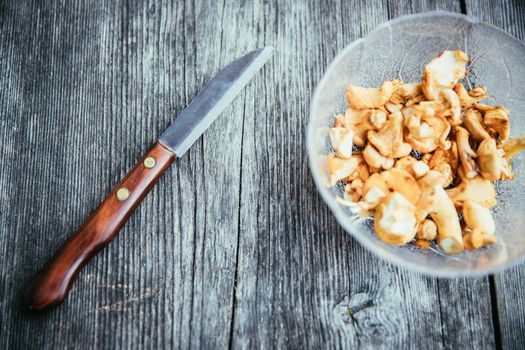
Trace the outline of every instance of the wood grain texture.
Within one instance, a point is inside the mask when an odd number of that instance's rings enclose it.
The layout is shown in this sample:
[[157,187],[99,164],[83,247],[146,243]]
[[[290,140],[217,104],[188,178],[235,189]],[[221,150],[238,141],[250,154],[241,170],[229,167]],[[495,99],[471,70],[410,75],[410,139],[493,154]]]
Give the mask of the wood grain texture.
[[31,310],[42,310],[51,308],[63,302],[81,270],[90,260],[93,256],[110,243],[120,229],[176,158],[176,153],[157,141],[118,184],[113,189],[99,206],[84,222],[81,226],[68,240],[65,244],[37,275],[31,283],[26,293],[27,305]]
[[[525,345],[525,293],[521,292],[524,288],[525,266],[521,265],[492,277],[493,318],[495,323],[499,326],[500,330],[497,334],[498,346],[504,349],[523,349]],[[466,0],[466,11],[474,18],[493,24],[505,30],[520,40],[525,41],[525,1],[516,2],[506,1],[499,2],[493,1]]]
[[[10,1],[0,3],[0,231],[0,348],[274,348],[410,348],[415,349],[521,347],[525,303],[520,293],[524,281],[523,266],[496,276],[492,296],[489,279],[440,280],[421,276],[380,261],[342,231],[318,195],[308,170],[305,147],[305,131],[312,91],[332,58],[351,41],[368,33],[380,23],[400,15],[436,9],[460,12],[463,7],[478,17],[501,26],[523,40],[523,33],[510,24],[523,26],[522,2],[460,1],[262,1],[59,1]],[[275,56],[197,143],[158,184],[108,248],[87,265],[74,287],[74,293],[59,309],[37,317],[24,311],[19,301],[21,289],[66,240],[169,123],[223,65],[248,50],[265,45],[275,46]]]

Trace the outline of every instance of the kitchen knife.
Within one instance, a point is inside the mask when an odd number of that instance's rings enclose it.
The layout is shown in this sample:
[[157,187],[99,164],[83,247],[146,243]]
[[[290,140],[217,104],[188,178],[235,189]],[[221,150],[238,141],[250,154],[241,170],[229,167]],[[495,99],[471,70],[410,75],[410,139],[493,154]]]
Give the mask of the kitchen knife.
[[110,242],[142,200],[177,157],[181,157],[203,133],[269,59],[273,52],[273,48],[267,47],[252,51],[230,63],[217,74],[166,130],[126,176],[116,186],[101,204],[81,226],[49,263],[35,278],[27,290],[26,297],[29,308],[37,310],[49,308],[63,301],[81,269],[93,256]]

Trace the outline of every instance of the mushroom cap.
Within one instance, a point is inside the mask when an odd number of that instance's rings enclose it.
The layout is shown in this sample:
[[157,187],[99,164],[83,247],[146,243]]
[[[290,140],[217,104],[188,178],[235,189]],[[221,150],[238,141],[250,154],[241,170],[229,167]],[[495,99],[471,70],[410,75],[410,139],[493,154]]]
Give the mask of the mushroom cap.
[[399,112],[397,113],[390,114],[389,118],[385,126],[378,131],[370,130],[368,133],[368,139],[371,144],[375,146],[382,155],[388,158],[398,158],[406,156],[411,152],[412,148],[409,144],[404,142],[403,137],[403,115]]
[[339,119],[339,124],[353,131],[353,143],[357,146],[364,146],[367,139],[367,134],[369,130],[373,130],[374,128],[370,121],[371,110],[359,110],[353,109],[349,107],[346,111],[343,117]]
[[414,205],[398,192],[393,192],[383,199],[376,209],[374,224],[375,230],[380,239],[388,243],[396,245],[402,245],[407,243],[415,237],[417,225],[414,209]]
[[473,108],[469,108],[466,113],[464,119],[464,125],[469,132],[472,138],[476,141],[480,142],[486,139],[490,138],[490,136],[483,126],[482,123],[482,117],[481,113],[477,110]]
[[387,169],[391,168],[394,164],[394,159],[385,157],[379,153],[379,152],[375,147],[370,144],[368,144],[363,151],[362,155],[366,163],[372,167],[377,168]]
[[466,108],[470,108],[481,100],[487,98],[486,89],[485,87],[478,87],[473,89],[468,93],[466,89],[461,83],[456,83],[453,88],[457,95],[461,104],[461,108],[465,109]]
[[494,186],[491,181],[487,180],[480,176],[478,176],[473,179],[464,179],[457,187],[447,190],[448,195],[456,207],[461,207],[465,201],[470,200],[489,208],[493,207],[496,203],[496,192]]
[[510,125],[508,115],[508,110],[498,107],[496,108],[485,112],[483,119],[483,123],[486,129],[490,135],[494,138],[498,138],[498,142],[504,142],[509,138],[510,134]]
[[343,127],[332,127],[329,132],[329,136],[332,146],[340,158],[349,158],[352,156],[353,140],[353,133],[350,129]]
[[345,179],[347,177],[352,175],[357,169],[359,162],[359,158],[354,156],[348,159],[338,158],[333,153],[329,154],[327,159],[328,169],[330,173],[330,185],[335,186],[339,180]]
[[505,144],[502,145],[502,149],[503,149],[505,153],[505,158],[510,159],[517,155],[521,151],[525,150],[525,137],[523,136],[521,137],[508,140]]
[[466,75],[465,65],[468,61],[468,56],[463,51],[459,50],[452,51],[446,50],[441,53],[426,65],[423,72],[422,85],[422,89],[428,100],[438,100],[440,91],[445,88],[452,89],[455,84]]
[[416,216],[419,221],[423,221],[429,214],[437,226],[439,245],[445,251],[452,254],[460,253],[464,249],[461,228],[456,210],[452,201],[447,195],[442,185],[443,177],[439,172],[432,170],[417,181],[421,190],[421,195],[416,207]]
[[463,205],[463,213],[465,222],[467,227],[484,235],[492,235],[495,233],[496,227],[494,220],[489,209],[481,205],[474,201],[466,200]]
[[367,88],[356,86],[352,84],[349,85],[346,91],[345,96],[350,106],[354,109],[360,110],[367,109],[379,108],[383,106],[390,98],[393,92],[393,83],[390,81],[383,81],[381,88]]
[[492,181],[512,178],[512,172],[510,166],[510,162],[504,156],[505,152],[502,150],[497,148],[495,139],[489,138],[482,141],[479,145],[477,150],[478,158],[478,163],[481,175],[486,179]]

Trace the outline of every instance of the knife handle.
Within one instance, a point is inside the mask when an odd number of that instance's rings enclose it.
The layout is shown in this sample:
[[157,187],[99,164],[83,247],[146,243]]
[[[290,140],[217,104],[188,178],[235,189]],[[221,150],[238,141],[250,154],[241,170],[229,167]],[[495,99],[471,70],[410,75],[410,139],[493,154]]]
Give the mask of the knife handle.
[[50,262],[35,278],[27,291],[26,297],[29,308],[37,310],[49,308],[63,301],[82,267],[99,251],[109,243],[150,190],[175,159],[176,154],[157,141],[153,146],[114,189],[82,225]]

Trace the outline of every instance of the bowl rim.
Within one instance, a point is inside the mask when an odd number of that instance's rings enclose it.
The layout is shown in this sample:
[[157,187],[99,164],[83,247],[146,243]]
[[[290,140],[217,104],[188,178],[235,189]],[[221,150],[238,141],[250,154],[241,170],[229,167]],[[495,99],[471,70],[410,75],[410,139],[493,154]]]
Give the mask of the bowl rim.
[[326,68],[322,77],[317,83],[311,100],[309,117],[306,136],[308,161],[309,166],[315,185],[323,200],[327,205],[341,227],[369,251],[379,258],[402,268],[429,276],[444,278],[478,277],[496,273],[517,266],[525,261],[525,253],[501,264],[480,268],[457,270],[442,269],[436,270],[414,262],[405,260],[398,255],[377,245],[369,238],[354,231],[355,227],[340,210],[337,206],[323,180],[322,176],[315,160],[314,142],[316,130],[313,125],[314,113],[318,109],[317,102],[320,96],[320,88],[326,83],[327,73],[352,50],[358,45],[377,32],[398,23],[418,19],[439,15],[463,20],[473,25],[481,25],[497,31],[525,48],[525,43],[502,29],[491,24],[473,19],[464,14],[445,11],[430,11],[422,13],[405,15],[394,18],[379,25],[365,36],[353,41],[337,54]]

